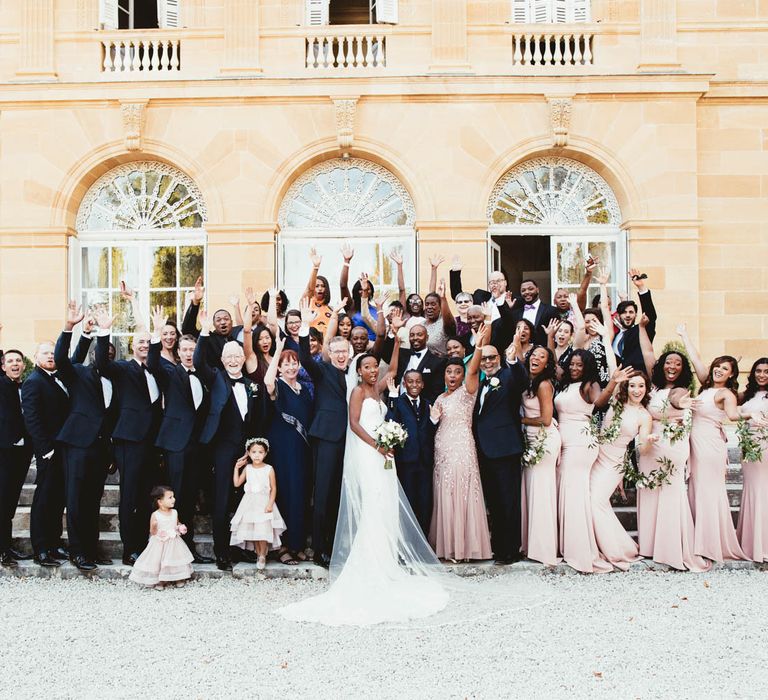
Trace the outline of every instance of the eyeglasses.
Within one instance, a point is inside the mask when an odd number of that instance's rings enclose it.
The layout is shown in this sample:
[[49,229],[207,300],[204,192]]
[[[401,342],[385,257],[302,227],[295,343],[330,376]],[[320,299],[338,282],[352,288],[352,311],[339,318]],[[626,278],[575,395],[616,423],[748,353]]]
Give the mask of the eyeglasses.
[[481,358],[481,362],[493,362],[501,356],[498,354],[494,354],[496,355],[491,355],[485,356]]
[[347,349],[339,349],[335,350],[330,350],[329,352],[330,354],[339,355],[348,354],[349,350]]

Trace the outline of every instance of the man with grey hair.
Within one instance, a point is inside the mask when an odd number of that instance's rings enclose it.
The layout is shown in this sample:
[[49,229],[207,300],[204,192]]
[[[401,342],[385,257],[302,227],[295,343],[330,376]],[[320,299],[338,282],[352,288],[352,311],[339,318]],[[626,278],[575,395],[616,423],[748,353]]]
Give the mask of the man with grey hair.
[[[500,316],[500,306],[505,303],[508,286],[506,275],[502,270],[496,270],[489,273],[487,290],[477,289],[472,293],[473,303],[479,305],[487,301],[491,303],[492,320],[497,320]],[[462,265],[459,256],[454,256],[450,273],[450,286],[451,296],[455,299],[457,295],[463,293],[461,278]]]
[[54,342],[44,341],[38,345],[35,354],[35,369],[22,385],[21,398],[24,421],[35,455],[37,472],[30,516],[30,535],[35,562],[42,566],[53,567],[59,566],[61,560],[67,560],[70,553],[61,545],[62,521],[65,501],[64,476],[61,445],[57,442],[57,436],[69,413],[69,393],[58,376],[54,356]]

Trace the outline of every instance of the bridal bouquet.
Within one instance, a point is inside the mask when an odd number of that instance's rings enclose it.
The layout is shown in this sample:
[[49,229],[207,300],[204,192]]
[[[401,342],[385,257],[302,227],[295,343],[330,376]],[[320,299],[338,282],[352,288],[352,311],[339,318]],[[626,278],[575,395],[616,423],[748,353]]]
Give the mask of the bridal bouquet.
[[[405,443],[408,437],[408,433],[402,425],[394,421],[390,420],[382,423],[374,432],[377,448],[383,447],[390,451],[398,447],[402,447]],[[392,457],[387,457],[384,466],[385,469],[392,469],[394,463]]]

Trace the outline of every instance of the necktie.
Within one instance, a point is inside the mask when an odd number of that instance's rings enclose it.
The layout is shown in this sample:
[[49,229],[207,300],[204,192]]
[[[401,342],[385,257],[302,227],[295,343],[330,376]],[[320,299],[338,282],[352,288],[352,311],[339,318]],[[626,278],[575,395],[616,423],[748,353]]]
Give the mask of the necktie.
[[524,310],[531,310],[535,309],[535,305],[533,304],[525,304],[524,306]]
[[411,399],[412,404],[415,412],[418,417],[419,413],[419,403],[417,399]]

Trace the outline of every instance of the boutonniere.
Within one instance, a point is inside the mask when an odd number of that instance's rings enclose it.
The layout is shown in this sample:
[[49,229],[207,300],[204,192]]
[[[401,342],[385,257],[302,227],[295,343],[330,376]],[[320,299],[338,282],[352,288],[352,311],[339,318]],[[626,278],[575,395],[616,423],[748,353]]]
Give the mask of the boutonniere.
[[246,388],[247,395],[250,399],[258,394],[258,385],[252,382],[246,382]]
[[501,383],[498,377],[492,377],[489,381],[489,391],[495,391],[499,389],[501,385]]

